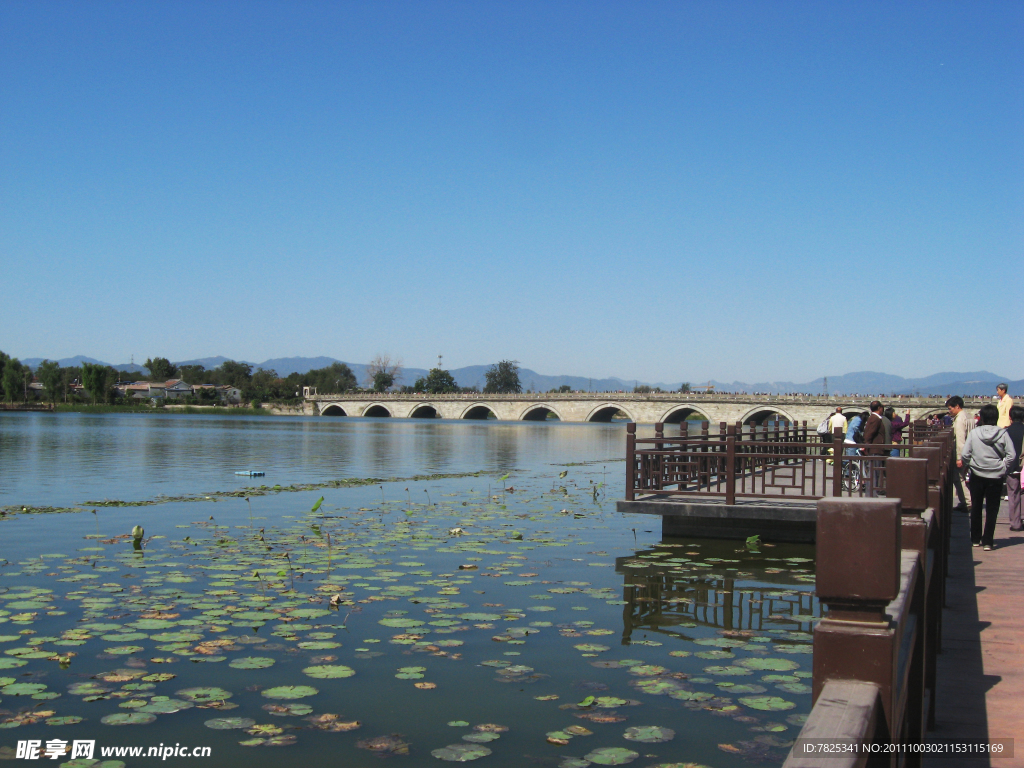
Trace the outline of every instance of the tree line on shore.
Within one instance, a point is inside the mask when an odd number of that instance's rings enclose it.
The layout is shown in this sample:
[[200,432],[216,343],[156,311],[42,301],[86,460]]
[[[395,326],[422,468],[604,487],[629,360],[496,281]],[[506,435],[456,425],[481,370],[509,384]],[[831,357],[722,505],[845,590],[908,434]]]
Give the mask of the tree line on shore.
[[[176,365],[163,357],[148,358],[145,363],[149,381],[162,382],[179,379],[190,385],[230,386],[240,390],[242,402],[294,402],[302,398],[304,387],[314,388],[318,393],[329,394],[365,391],[439,394],[480,392],[479,387],[460,387],[449,371],[436,367],[410,385],[398,386],[402,373],[401,362],[379,354],[368,366],[365,387],[361,387],[350,367],[344,363],[336,362],[327,367],[281,377],[277,372],[230,360],[213,369],[207,369],[201,365]],[[87,363],[77,366],[62,367],[56,361],[44,360],[35,371],[0,350],[0,389],[6,402],[97,403],[117,405],[146,404],[146,400],[131,397],[123,388],[131,375],[106,365]],[[517,361],[502,360],[486,371],[483,392],[505,394],[522,392]],[[174,399],[177,404],[214,404],[220,397],[216,389],[196,389],[195,393]]]

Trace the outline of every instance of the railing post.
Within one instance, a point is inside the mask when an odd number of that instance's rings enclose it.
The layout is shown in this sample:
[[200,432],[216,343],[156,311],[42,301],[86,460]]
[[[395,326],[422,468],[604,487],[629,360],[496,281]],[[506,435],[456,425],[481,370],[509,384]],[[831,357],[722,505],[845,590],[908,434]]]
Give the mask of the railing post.
[[836,498],[843,497],[842,481],[844,445],[844,437],[841,428],[836,427],[833,431],[833,473],[832,496]]
[[813,697],[816,701],[828,680],[854,680],[874,683],[879,686],[889,732],[896,736],[900,731],[893,729],[897,651],[897,639],[886,607],[899,595],[901,567],[901,510],[899,501],[890,499],[844,499],[819,499],[817,506],[816,544],[816,589],[819,599],[829,606],[828,616],[815,627],[813,658]]
[[631,501],[635,500],[636,455],[636,424],[632,422],[627,424],[626,447],[627,470],[625,494],[626,500]]
[[735,505],[736,493],[736,425],[729,425],[727,429],[726,438],[726,505]]

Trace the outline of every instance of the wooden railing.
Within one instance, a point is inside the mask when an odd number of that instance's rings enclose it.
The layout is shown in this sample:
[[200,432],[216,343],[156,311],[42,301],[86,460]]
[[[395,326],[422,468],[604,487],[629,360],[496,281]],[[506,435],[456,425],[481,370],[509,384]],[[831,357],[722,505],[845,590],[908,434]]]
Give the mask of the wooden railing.
[[[889,458],[887,465],[887,499],[822,499],[818,502],[816,590],[819,600],[828,606],[828,614],[815,628],[813,660],[813,708],[785,764],[785,768],[921,765],[921,751],[884,751],[892,744],[922,744],[926,731],[935,725],[936,657],[941,645],[941,622],[950,526],[953,461],[952,436],[947,429],[912,447],[910,458]],[[838,757],[835,752],[823,752],[824,745],[849,745],[855,750]]]
[[727,504],[735,504],[738,498],[763,498],[785,500],[814,500],[827,497],[869,497],[884,495],[887,463],[892,456],[905,457],[912,455],[913,448],[943,433],[946,428],[933,428],[918,420],[906,429],[904,443],[881,446],[858,445],[852,456],[840,430],[823,438],[804,424],[768,427],[721,423],[717,434],[711,434],[708,422],[700,422],[699,431],[691,435],[687,422],[682,423],[678,436],[665,436],[663,423],[656,424],[654,438],[637,438],[635,424],[627,425],[626,499],[631,501],[640,496],[723,498]]

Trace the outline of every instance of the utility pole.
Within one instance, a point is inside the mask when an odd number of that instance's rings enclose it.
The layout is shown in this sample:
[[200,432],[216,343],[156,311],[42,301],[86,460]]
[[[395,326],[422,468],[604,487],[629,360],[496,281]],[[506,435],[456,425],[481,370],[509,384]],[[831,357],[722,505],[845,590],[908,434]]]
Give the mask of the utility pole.
[[438,358],[438,366],[437,364],[438,369],[442,369],[442,363],[443,355],[439,353]]

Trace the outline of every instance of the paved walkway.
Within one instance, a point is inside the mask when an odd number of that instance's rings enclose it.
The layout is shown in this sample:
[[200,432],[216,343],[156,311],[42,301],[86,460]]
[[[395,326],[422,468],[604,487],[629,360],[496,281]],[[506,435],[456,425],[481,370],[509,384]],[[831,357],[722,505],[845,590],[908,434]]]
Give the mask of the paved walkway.
[[943,618],[943,652],[938,658],[936,728],[932,735],[935,739],[980,741],[998,738],[1014,738],[1015,757],[991,759],[933,758],[925,761],[927,768],[964,768],[989,765],[999,768],[1024,767],[1024,533],[1010,533],[1003,500],[995,539],[996,549],[988,552],[970,547],[969,515],[954,512],[946,609]]

